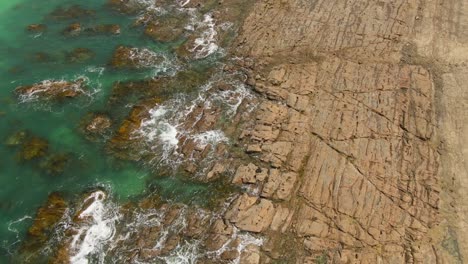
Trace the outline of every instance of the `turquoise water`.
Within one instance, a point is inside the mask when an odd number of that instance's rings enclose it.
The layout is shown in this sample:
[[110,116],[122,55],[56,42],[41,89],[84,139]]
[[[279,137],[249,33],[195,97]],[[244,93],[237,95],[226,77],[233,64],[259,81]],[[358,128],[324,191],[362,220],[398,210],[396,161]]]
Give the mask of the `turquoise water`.
[[[168,198],[188,202],[196,194],[209,193],[207,185],[194,183],[175,176],[169,177],[159,177],[158,173],[140,164],[118,160],[106,152],[105,140],[89,141],[80,129],[80,122],[87,114],[95,112],[106,112],[117,119],[116,126],[131,108],[121,105],[109,107],[108,101],[112,86],[116,81],[137,80],[154,76],[159,70],[155,68],[143,70],[114,70],[109,68],[108,64],[115,48],[120,45],[148,48],[171,57],[170,45],[155,42],[143,36],[142,29],[132,27],[133,17],[120,14],[107,7],[104,0],[83,1],[73,0],[51,0],[45,1],[23,0],[9,1],[0,1],[0,82],[2,86],[0,90],[0,188],[0,263],[4,263],[23,238],[28,227],[32,222],[36,209],[46,201],[48,194],[54,191],[60,191],[68,197],[73,197],[90,188],[101,186],[110,191],[115,200],[124,201],[155,190]],[[89,86],[93,88],[93,95],[76,98],[60,104],[32,103],[20,103],[13,92],[16,87],[54,79],[72,80],[81,75],[89,79]],[[79,22],[86,26],[102,24],[118,24],[121,28],[121,35],[96,35],[64,36],[62,32],[71,23],[78,20],[54,20],[47,15],[57,7],[67,7],[78,3],[82,8],[95,10],[96,14],[91,17],[79,18]],[[20,146],[9,146],[5,143],[11,136],[20,131],[26,131],[30,135],[47,140],[49,145],[45,157],[27,161],[19,160]],[[68,158],[63,172],[53,176],[42,166],[49,156],[65,154]],[[77,63],[67,62],[67,54],[75,48],[86,48],[92,50],[95,56],[85,62]],[[26,27],[34,22],[47,25],[46,31],[41,34],[27,32]],[[37,60],[37,52],[46,54],[47,60]]]

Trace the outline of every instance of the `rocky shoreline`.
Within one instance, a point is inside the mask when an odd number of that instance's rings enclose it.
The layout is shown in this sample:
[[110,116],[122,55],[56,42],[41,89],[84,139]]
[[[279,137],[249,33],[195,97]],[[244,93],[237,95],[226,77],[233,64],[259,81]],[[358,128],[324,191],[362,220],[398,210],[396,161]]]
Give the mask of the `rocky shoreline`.
[[[340,1],[264,0],[251,4],[244,1],[188,1],[186,7],[207,8],[218,25],[229,22],[239,24],[235,39],[225,34],[216,38],[226,53],[222,68],[211,71],[210,76],[193,82],[202,88],[189,105],[157,96],[157,88],[178,86],[179,82],[165,78],[114,85],[116,101],[131,88],[145,87],[145,96],[111,135],[106,145],[110,153],[119,157],[168,167],[170,172],[182,172],[203,183],[227,178],[234,189],[227,197],[221,197],[209,208],[195,207],[163,201],[156,195],[115,208],[110,215],[94,210],[108,199],[104,190],[98,190],[69,205],[57,194],[52,194],[45,206],[38,211],[37,217],[50,219],[44,222],[34,221],[25,244],[28,251],[43,247],[51,228],[67,218],[65,235],[54,242],[57,248],[50,263],[67,263],[78,256],[88,256],[76,246],[85,242],[95,226],[103,223],[112,241],[101,248],[109,255],[98,255],[96,261],[184,263],[463,263],[468,257],[466,222],[468,216],[466,154],[466,94],[463,89],[467,68],[466,63],[467,35],[461,28],[468,26],[468,8],[456,9],[462,1],[453,0],[442,3],[435,1]],[[194,34],[176,52],[180,60],[191,60],[206,55],[212,43],[200,43]],[[132,47],[118,47],[111,63],[116,67],[140,68]],[[84,127],[91,133],[110,128],[113,121],[97,113]],[[158,21],[145,20],[145,34],[160,40],[183,35],[184,30],[156,35]],[[45,95],[72,97],[62,86],[67,87],[74,83],[57,82]],[[110,1],[120,12],[135,13],[126,1]],[[18,92],[42,89],[44,83],[18,89]],[[165,104],[184,106],[172,112],[164,110]],[[220,43],[230,38],[234,41],[229,47]],[[148,131],[159,130],[163,131],[153,135]],[[152,57],[144,55],[143,64]],[[449,16],[455,9],[459,16]],[[184,260],[178,259],[181,255],[190,257]]]

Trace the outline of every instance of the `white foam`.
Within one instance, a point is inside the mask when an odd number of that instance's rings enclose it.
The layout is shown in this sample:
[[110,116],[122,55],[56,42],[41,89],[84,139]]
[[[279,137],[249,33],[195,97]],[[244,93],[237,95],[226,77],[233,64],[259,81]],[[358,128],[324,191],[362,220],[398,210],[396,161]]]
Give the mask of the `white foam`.
[[199,248],[200,246],[198,241],[195,241],[190,243],[188,242],[183,245],[179,245],[173,250],[169,256],[164,257],[160,258],[168,264],[196,264],[199,257],[200,257],[199,252]]
[[[46,92],[50,89],[51,89],[54,84],[57,85],[64,85],[68,83],[67,81],[63,80],[56,81],[52,80],[43,80],[42,82],[35,84],[36,88],[35,90],[29,93],[21,94],[19,96],[20,102],[23,103],[32,102],[40,100],[41,98],[40,94]],[[85,93],[85,91],[82,87],[81,82],[76,82],[78,83],[73,83],[67,87],[68,90],[72,90],[78,92]]]
[[193,138],[195,142],[198,145],[203,148],[207,146],[208,144],[215,145],[222,142],[228,142],[229,140],[221,130],[211,130],[198,134],[194,135]]
[[187,5],[189,2],[190,4],[190,0],[176,0],[176,2],[179,6],[183,7]]
[[215,28],[215,22],[212,16],[213,15],[209,13],[204,15],[203,21],[196,21],[194,26],[191,27],[196,28],[202,28],[204,29],[199,37],[194,40],[194,45],[190,51],[195,53],[195,58],[198,59],[205,58],[212,54],[218,50],[218,46],[216,40],[217,32]]
[[[184,159],[189,159],[192,157],[185,157],[178,151],[178,147],[182,138],[185,140],[189,139],[196,143],[201,150],[209,144],[214,147],[221,142],[229,142],[229,140],[221,130],[214,129],[202,131],[197,130],[196,125],[199,120],[203,118],[204,114],[210,109],[215,106],[222,111],[223,118],[230,118],[237,113],[239,107],[245,99],[253,98],[253,96],[242,82],[230,76],[220,75],[212,77],[213,79],[200,87],[197,97],[191,99],[188,95],[182,94],[176,95],[176,97],[156,106],[148,111],[149,117],[143,120],[140,127],[133,135],[134,139],[141,139],[141,142],[145,144],[143,151],[150,151],[154,153],[154,157],[151,162],[155,165],[162,163],[176,168]],[[224,90],[215,90],[214,87],[221,79],[232,88]],[[187,116],[191,116],[192,124],[187,124]],[[209,155],[205,160],[210,160],[216,157]],[[201,107],[205,111],[196,111]]]
[[106,243],[111,241],[115,233],[115,225],[120,216],[112,209],[112,205],[104,203],[107,195],[102,191],[97,191],[92,193],[84,200],[84,204],[91,202],[79,215],[78,218],[84,221],[84,225],[78,228],[77,233],[73,237],[70,247],[72,254],[69,261],[73,264],[88,264],[90,255],[94,255],[99,259],[99,263],[103,262],[105,255],[104,247]]
[[171,120],[172,114],[165,105],[159,105],[149,111],[150,117],[143,120],[139,129],[137,132],[137,137],[143,137],[145,141],[152,145],[152,149],[157,149],[160,145],[162,151],[160,161],[168,161],[173,153],[177,151],[177,147],[179,142],[178,136],[179,132],[176,125],[172,124],[173,120]]
[[[259,247],[263,245],[264,241],[263,238],[254,236],[250,233],[246,232],[240,232],[239,229],[233,226],[233,232],[230,238],[224,243],[222,247],[215,251],[209,252],[204,253],[208,255],[219,257],[226,251],[235,249],[239,254],[237,258],[230,263],[234,264],[240,264],[240,258],[241,254],[246,247],[250,245],[254,245]],[[235,248],[228,246],[237,239],[237,247]]]

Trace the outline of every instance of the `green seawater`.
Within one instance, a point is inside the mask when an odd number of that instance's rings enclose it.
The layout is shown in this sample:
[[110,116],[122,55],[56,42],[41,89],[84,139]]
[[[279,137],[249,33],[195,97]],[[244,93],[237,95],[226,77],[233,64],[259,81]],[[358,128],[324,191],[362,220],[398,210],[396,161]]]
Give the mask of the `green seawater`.
[[[24,238],[38,207],[44,204],[50,192],[59,191],[69,197],[77,196],[92,188],[103,187],[111,194],[114,199],[122,203],[134,197],[144,195],[154,188],[169,198],[189,202],[199,194],[208,193],[209,186],[193,183],[174,176],[158,177],[158,172],[142,164],[119,160],[105,151],[105,141],[89,141],[80,130],[80,122],[88,113],[105,112],[115,116],[124,117],[132,108],[123,106],[109,108],[108,101],[113,83],[117,81],[141,80],[158,74],[159,69],[150,69],[138,71],[114,70],[109,68],[108,64],[113,52],[118,45],[124,45],[147,48],[171,56],[168,45],[155,42],[143,36],[141,29],[133,27],[134,17],[120,14],[109,8],[104,0],[81,1],[77,0],[48,0],[44,1],[26,0],[0,0],[0,7],[0,197],[0,263],[5,263]],[[95,90],[92,96],[72,99],[61,104],[29,103],[20,103],[13,92],[16,87],[54,79],[72,80],[81,75],[89,79],[89,86]],[[27,133],[47,140],[49,144],[47,155],[58,154],[66,154],[70,159],[65,167],[64,172],[57,175],[48,175],[41,165],[46,158],[29,161],[22,161],[18,158],[22,147],[4,145],[8,138],[19,131],[27,131]],[[63,31],[70,23],[78,21],[87,26],[102,24],[118,24],[121,28],[121,35],[82,35],[74,37],[64,36]],[[58,7],[68,7],[78,3],[82,8],[95,10],[95,16],[71,20],[55,20],[48,17],[49,13]],[[94,57],[82,63],[68,63],[65,55],[76,48],[87,48],[96,53]],[[41,34],[31,33],[26,30],[27,26],[34,23],[47,24],[47,30]],[[43,61],[35,59],[36,53],[46,53],[48,59]]]

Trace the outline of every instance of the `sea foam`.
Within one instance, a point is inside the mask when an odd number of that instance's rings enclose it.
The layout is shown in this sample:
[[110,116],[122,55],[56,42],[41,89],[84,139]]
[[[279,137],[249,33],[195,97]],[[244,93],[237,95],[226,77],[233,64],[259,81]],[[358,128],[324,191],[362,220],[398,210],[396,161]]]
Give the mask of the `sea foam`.
[[78,232],[73,237],[70,247],[71,252],[73,253],[69,261],[74,264],[85,264],[89,263],[89,257],[92,255],[99,259],[99,263],[103,263],[105,255],[104,246],[111,241],[115,233],[115,225],[119,218],[119,214],[114,209],[110,202],[106,204],[106,200],[107,196],[105,192],[101,191],[97,191],[92,193],[84,200],[83,204],[89,204],[77,217],[85,222],[85,223],[76,230]]

